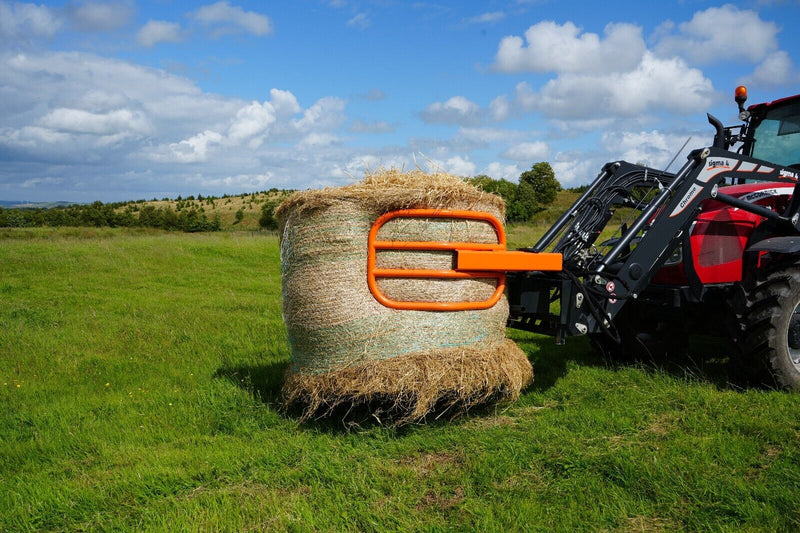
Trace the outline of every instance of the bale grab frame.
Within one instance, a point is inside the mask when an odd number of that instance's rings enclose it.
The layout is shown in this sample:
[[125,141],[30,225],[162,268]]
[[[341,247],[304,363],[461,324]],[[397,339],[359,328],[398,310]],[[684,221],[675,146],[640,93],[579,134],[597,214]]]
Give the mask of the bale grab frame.
[[[488,309],[497,304],[505,289],[505,273],[509,271],[560,271],[562,267],[561,253],[536,253],[506,250],[507,241],[502,222],[491,213],[463,210],[427,209],[400,209],[385,213],[376,219],[371,228],[368,240],[367,275],[368,286],[373,296],[384,306],[395,309],[425,311],[456,311]],[[497,237],[497,243],[490,243],[435,241],[378,241],[378,233],[385,223],[396,218],[431,218],[461,220],[471,220],[491,224]],[[394,300],[385,295],[378,285],[378,278],[457,279],[496,279],[497,283],[494,293],[487,300],[446,302],[402,301]],[[451,251],[456,254],[456,269],[442,270],[397,268],[377,268],[377,250]]]

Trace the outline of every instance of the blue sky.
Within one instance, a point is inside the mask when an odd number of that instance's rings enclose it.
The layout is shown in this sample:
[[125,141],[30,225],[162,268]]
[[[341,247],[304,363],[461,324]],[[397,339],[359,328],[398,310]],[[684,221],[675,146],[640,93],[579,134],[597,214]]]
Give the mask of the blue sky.
[[747,83],[751,104],[800,92],[798,70],[800,2],[607,2],[504,1],[486,2],[301,1],[273,4],[231,1],[187,3],[154,1],[24,3],[0,1],[0,200],[103,201],[196,194],[236,193],[273,188],[307,188],[348,183],[381,166],[436,168],[464,176],[484,173],[513,180],[536,161],[550,161],[564,186],[580,185],[591,180],[605,161],[622,159],[663,167],[691,135],[690,149],[710,142],[711,132],[704,115],[709,110],[728,124],[737,121],[731,93],[738,83]]

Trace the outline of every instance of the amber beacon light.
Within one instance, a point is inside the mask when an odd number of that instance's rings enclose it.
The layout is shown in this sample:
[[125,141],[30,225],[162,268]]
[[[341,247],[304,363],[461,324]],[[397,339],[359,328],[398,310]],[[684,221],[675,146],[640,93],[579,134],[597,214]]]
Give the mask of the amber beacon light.
[[747,90],[746,86],[738,86],[735,90],[735,102],[743,104],[747,99]]

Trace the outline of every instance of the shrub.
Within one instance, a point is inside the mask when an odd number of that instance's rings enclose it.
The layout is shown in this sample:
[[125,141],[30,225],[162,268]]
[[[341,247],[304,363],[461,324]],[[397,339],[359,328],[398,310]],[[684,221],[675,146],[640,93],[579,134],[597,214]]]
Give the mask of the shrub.
[[265,229],[274,230],[278,228],[277,220],[274,215],[274,212],[280,202],[280,199],[269,199],[262,204],[261,215],[259,219],[259,226]]
[[533,190],[529,184],[525,183],[516,184],[505,179],[495,180],[488,176],[482,175],[470,179],[469,182],[484,191],[496,194],[503,198],[506,205],[506,219],[510,222],[523,222],[529,220],[533,214],[539,210],[539,208]]
[[526,182],[532,187],[535,200],[540,205],[550,205],[555,199],[558,191],[561,190],[561,185],[557,180],[554,172],[550,164],[546,162],[540,162],[533,165],[531,169],[520,174],[520,183]]

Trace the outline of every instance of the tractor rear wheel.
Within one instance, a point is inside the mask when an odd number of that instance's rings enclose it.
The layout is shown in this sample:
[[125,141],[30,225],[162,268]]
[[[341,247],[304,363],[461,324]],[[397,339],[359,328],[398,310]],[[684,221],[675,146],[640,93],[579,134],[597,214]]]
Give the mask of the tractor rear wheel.
[[739,342],[743,368],[748,372],[747,379],[760,379],[768,371],[766,383],[800,391],[800,266],[794,266],[768,274],[752,289],[745,292],[744,306],[739,314],[741,332]]

